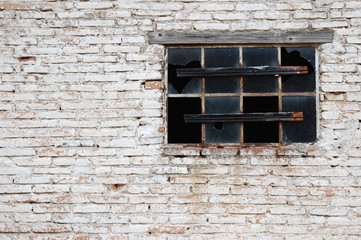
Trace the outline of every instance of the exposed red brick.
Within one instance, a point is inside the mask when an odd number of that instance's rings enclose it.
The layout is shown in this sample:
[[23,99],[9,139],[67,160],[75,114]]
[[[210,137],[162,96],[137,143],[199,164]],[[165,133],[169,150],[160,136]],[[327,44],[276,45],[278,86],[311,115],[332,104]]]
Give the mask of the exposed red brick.
[[77,236],[73,239],[76,240],[87,240],[91,237],[89,236]]
[[330,189],[324,189],[325,192],[325,196],[329,197],[334,196],[335,196],[335,194],[334,190]]
[[37,59],[34,57],[19,57],[17,58],[19,62],[23,62],[34,61]]
[[2,3],[4,4],[0,4],[0,10],[27,10],[31,8],[31,6],[21,4],[9,3]]
[[160,127],[156,130],[159,132],[165,132],[165,127],[161,126],[163,127]]
[[156,81],[152,81],[150,82],[146,82],[145,84],[145,88],[148,89],[164,89],[165,87],[163,82],[158,82],[160,81],[154,82]]

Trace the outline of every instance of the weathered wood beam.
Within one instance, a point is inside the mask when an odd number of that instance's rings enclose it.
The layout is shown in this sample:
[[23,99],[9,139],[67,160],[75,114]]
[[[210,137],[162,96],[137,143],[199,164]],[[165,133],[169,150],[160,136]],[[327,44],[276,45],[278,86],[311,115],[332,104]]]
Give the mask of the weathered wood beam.
[[217,114],[184,114],[184,119],[186,123],[204,123],[227,122],[238,122],[271,121],[303,121],[303,112],[270,112],[266,113],[239,113]]
[[253,67],[233,68],[224,67],[218,68],[185,68],[177,69],[177,77],[199,77],[220,76],[243,76],[266,75],[287,75],[304,74],[308,74],[308,66],[251,66]]
[[333,31],[329,30],[330,31],[320,31],[298,32],[243,32],[202,32],[204,33],[196,32],[149,32],[149,42],[153,44],[175,45],[186,44],[281,44],[312,43],[316,44],[333,42]]

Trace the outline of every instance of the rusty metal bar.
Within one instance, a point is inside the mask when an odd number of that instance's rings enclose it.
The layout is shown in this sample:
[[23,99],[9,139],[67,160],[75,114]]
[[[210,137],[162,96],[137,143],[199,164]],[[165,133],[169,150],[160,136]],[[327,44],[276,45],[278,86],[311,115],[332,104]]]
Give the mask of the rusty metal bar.
[[[278,111],[281,112],[283,111],[282,90],[283,91],[282,77],[280,74],[278,77]],[[279,141],[277,142],[282,143],[283,141],[283,122],[281,121],[279,122],[278,123],[278,130],[279,135],[278,137]],[[282,66],[282,56],[281,47],[277,47],[277,51],[278,65]]]
[[202,77],[223,76],[238,76],[271,75],[287,75],[304,74],[308,74],[308,66],[251,66],[253,67],[233,68],[224,67],[220,68],[185,68],[177,69],[177,77]]
[[[274,93],[228,93],[204,93],[204,96],[207,97],[227,97],[232,96],[236,97],[241,96],[250,96],[254,97],[269,96],[278,96],[279,94],[278,92]],[[285,92],[281,93],[282,96],[315,96],[318,95],[314,92],[306,92],[292,93]],[[168,94],[168,97],[200,97],[203,95],[199,93],[192,93],[190,94]]]
[[[201,113],[204,114],[205,112],[205,79],[203,76],[201,79],[201,90],[202,88],[201,95],[201,109],[202,107]],[[203,124],[201,124],[201,135],[202,143],[205,143],[206,141],[206,126],[203,122]],[[205,52],[204,48],[201,48],[201,67],[204,68],[205,66]]]
[[303,121],[303,112],[270,112],[266,113],[240,113],[218,114],[184,114],[184,119],[186,123],[203,123],[226,122],[242,122],[265,121]]

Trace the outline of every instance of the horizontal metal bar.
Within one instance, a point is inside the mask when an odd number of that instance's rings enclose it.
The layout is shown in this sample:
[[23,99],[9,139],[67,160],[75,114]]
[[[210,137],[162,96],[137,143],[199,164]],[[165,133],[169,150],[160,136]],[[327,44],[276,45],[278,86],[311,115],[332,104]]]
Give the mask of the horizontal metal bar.
[[183,68],[177,69],[177,77],[200,77],[221,76],[242,76],[265,75],[287,75],[304,74],[308,74],[308,66],[251,66],[253,67],[233,68],[226,67],[216,68]]
[[303,112],[269,112],[265,113],[237,113],[215,114],[184,114],[184,119],[186,123],[203,123],[226,122],[243,122],[266,121],[303,121]]
[[242,92],[244,93],[203,93],[205,94],[200,93],[180,94],[168,94],[167,96],[171,98],[186,97],[200,97],[203,95],[206,97],[227,97],[231,96],[236,97],[248,97],[275,96],[314,96],[318,95],[314,92],[302,92],[296,93],[298,92],[291,93],[287,93],[283,92],[279,94],[278,92],[276,93],[246,93]]
[[289,32],[266,31],[262,32],[261,31],[243,32],[203,32],[205,33],[197,32],[149,32],[149,42],[152,44],[161,44],[170,45],[189,44],[193,45],[200,44],[268,44],[304,44],[308,43],[312,44],[316,44],[332,42],[333,38],[333,30],[323,30],[325,31]]

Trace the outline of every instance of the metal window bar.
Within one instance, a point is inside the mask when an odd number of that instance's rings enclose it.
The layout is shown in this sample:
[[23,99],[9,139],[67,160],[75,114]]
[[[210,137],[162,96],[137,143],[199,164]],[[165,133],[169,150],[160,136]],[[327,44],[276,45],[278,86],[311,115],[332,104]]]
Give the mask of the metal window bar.
[[308,74],[308,66],[253,66],[255,67],[231,68],[227,67],[213,68],[189,68],[177,69],[177,77],[204,77],[225,76],[249,76],[280,75],[289,75],[304,74]]
[[186,123],[205,123],[226,122],[249,122],[272,121],[303,121],[303,112],[276,112],[278,113],[271,112],[266,113],[243,113],[209,114],[184,114],[184,119]]

